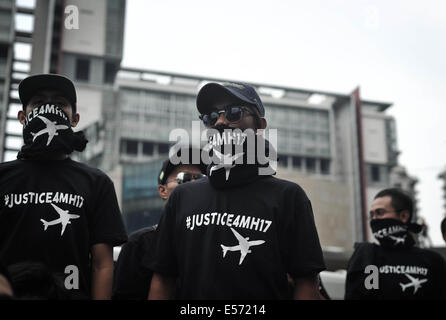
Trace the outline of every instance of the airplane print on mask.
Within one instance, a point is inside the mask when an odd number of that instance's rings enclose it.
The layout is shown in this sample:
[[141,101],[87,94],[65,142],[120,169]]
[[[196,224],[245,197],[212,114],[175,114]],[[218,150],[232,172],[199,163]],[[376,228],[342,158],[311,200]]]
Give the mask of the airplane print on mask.
[[420,287],[421,289],[421,284],[426,282],[429,280],[425,279],[420,279],[413,277],[406,273],[406,277],[412,282],[406,283],[408,284],[399,283],[401,287],[403,292],[404,292],[406,288],[410,287],[414,287],[414,291],[413,294],[415,294]]
[[47,128],[43,129],[36,133],[34,133],[30,132],[33,137],[33,142],[37,137],[47,133],[48,135],[47,146],[49,145],[54,137],[54,136],[58,135],[57,129],[58,130],[68,129],[69,127],[65,125],[56,125],[56,121],[53,122],[46,118],[42,116],[37,116],[46,124]]
[[40,219],[44,226],[44,231],[46,231],[48,227],[48,226],[53,225],[61,224],[62,225],[61,236],[62,236],[64,232],[67,225],[71,223],[70,219],[76,219],[80,217],[79,215],[71,214],[70,215],[68,210],[64,210],[51,203],[51,205],[56,211],[59,215],[60,217],[57,219],[50,221],[49,222],[42,219]]
[[228,155],[224,155],[218,151],[214,149],[213,151],[220,161],[220,163],[211,167],[210,172],[209,174],[212,175],[213,171],[219,170],[220,168],[224,168],[226,172],[226,181],[227,181],[229,177],[230,171],[234,166],[235,168],[235,164],[233,164],[238,158],[244,155],[244,152],[233,155],[235,156]]
[[397,237],[389,235],[389,237],[395,241],[394,246],[395,244],[395,246],[399,244],[399,243],[404,244],[405,242],[406,235],[405,235],[402,237]]
[[233,246],[225,246],[221,243],[221,247],[223,250],[223,259],[226,255],[228,250],[229,251],[240,251],[241,257],[240,255],[239,265],[241,265],[243,261],[247,254],[252,252],[250,249],[251,246],[256,246],[265,243],[265,241],[261,240],[249,241],[249,237],[246,237],[246,238],[242,236],[236,231],[232,228],[230,228],[232,232],[237,239],[239,243],[239,245]]

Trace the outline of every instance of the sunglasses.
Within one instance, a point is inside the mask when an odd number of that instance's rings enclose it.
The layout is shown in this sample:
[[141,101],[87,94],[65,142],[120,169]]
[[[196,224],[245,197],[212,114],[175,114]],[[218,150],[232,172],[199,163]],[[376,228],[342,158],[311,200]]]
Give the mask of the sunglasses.
[[187,172],[182,172],[178,173],[175,179],[176,180],[178,184],[186,183],[194,180],[198,180],[204,177],[204,175],[200,173],[198,174],[194,174]]
[[244,111],[251,115],[256,115],[249,108],[242,106],[227,106],[223,110],[213,111],[208,114],[203,114],[199,116],[199,119],[203,121],[204,125],[208,127],[215,125],[222,112],[226,119],[229,123],[236,123],[240,121],[244,116]]
[[381,217],[385,215],[386,213],[390,213],[394,212],[397,213],[402,211],[404,210],[396,210],[388,211],[384,209],[377,209],[374,211],[370,211],[369,214],[369,219],[373,219],[375,217]]

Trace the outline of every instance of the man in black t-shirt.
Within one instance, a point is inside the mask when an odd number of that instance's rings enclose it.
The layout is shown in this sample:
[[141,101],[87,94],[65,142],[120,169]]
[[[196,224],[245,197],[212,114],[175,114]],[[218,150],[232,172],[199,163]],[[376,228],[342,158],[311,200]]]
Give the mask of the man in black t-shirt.
[[206,148],[212,158],[207,169],[207,177],[193,183],[177,187],[169,197],[157,231],[155,258],[152,266],[154,273],[148,299],[170,299],[176,297],[180,299],[285,299],[289,298],[287,274],[295,280],[294,298],[299,299],[319,299],[317,274],[325,268],[310,201],[301,187],[294,183],[272,177],[274,170],[271,161],[265,161],[264,155],[271,158],[274,151],[260,134],[266,126],[265,111],[259,96],[250,85],[231,83],[223,84],[209,83],[198,92],[197,105],[200,116],[208,130],[209,143]]
[[[149,266],[152,262],[152,257],[154,249],[154,239],[156,226],[149,226],[136,231],[129,236],[129,240],[122,248],[117,262],[113,286],[113,299],[120,300],[145,300],[148,296],[151,280],[153,274]],[[169,159],[164,161],[158,176],[158,194],[163,200],[167,200],[174,189],[179,185],[201,179],[206,171],[206,167],[202,164],[198,165],[177,163],[179,164],[175,164]],[[190,148],[189,154],[193,151]]]
[[446,299],[446,272],[444,260],[438,253],[425,249],[415,247],[415,241],[412,234],[421,232],[421,226],[411,222],[413,207],[413,202],[410,196],[400,189],[392,188],[380,191],[375,197],[370,210],[371,229],[379,245],[372,243],[358,243],[348,265],[346,282],[345,299],[371,299],[375,300],[398,299],[412,300],[425,299]]
[[37,262],[45,264],[54,275],[63,281],[65,288],[72,292],[74,297],[85,296],[95,299],[109,299],[111,295],[113,272],[112,247],[124,243],[127,239],[118,205],[113,183],[102,171],[71,160],[68,155],[75,150],[83,151],[87,142],[82,132],[73,132],[72,128],[78,124],[80,116],[77,112],[76,92],[73,84],[67,77],[51,74],[42,74],[28,77],[19,84],[19,96],[24,108],[18,112],[18,118],[23,127],[24,144],[19,153],[17,160],[0,164],[0,262],[8,266],[16,263]]

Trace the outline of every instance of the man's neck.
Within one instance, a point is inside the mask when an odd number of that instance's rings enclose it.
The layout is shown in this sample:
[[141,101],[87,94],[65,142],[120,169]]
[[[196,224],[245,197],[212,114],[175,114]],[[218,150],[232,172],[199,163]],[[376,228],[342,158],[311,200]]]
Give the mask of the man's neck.
[[[53,154],[49,153],[51,154],[42,155],[37,158],[28,159],[30,160],[49,161],[57,161],[64,160],[68,158],[68,156],[69,155],[65,154],[56,153],[58,154]],[[25,158],[25,160],[29,160],[27,159]]]

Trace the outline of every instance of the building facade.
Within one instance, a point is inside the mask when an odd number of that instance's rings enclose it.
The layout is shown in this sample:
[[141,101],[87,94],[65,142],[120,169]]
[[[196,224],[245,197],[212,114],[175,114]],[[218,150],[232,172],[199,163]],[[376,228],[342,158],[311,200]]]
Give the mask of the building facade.
[[[3,95],[0,105],[2,112],[2,160],[14,159],[21,145],[21,128],[15,117],[21,105],[18,99],[17,86],[20,80],[30,74],[51,72],[65,75],[75,82],[78,95],[78,109],[81,115],[81,120],[77,129],[85,132],[89,141],[86,150],[74,156],[107,172],[113,179],[128,232],[156,223],[161,215],[163,204],[157,193],[157,175],[173,141],[169,136],[173,129],[182,128],[188,131],[192,140],[201,144],[199,132],[205,128],[199,122],[195,103],[198,90],[208,82],[227,82],[223,79],[125,68],[120,67],[123,50],[125,0],[37,0],[35,8],[15,8],[15,1],[0,1],[0,13],[2,17],[0,24],[0,88]],[[259,93],[265,106],[269,129],[277,129],[277,149],[279,157],[277,177],[293,181],[301,185],[312,201],[321,242],[324,247],[350,249],[354,242],[370,238],[366,214],[374,195],[382,188],[399,185],[405,189],[414,188],[416,181],[398,171],[398,153],[395,120],[385,112],[392,104],[382,102],[361,100],[358,89],[352,95],[275,86],[267,84],[251,83]],[[32,29],[26,32],[15,30],[13,22],[17,12],[34,17]],[[14,47],[19,42],[26,44],[32,54],[26,60],[15,55]],[[78,29],[73,21],[77,9]]]
[[[31,74],[48,73],[62,74],[73,80],[77,89],[78,101],[77,106],[82,118],[77,130],[86,130],[91,141],[84,155],[78,155],[79,159],[86,157],[95,165],[95,157],[105,149],[100,142],[99,136],[103,131],[107,122],[107,116],[115,105],[114,81],[122,59],[125,10],[125,0],[99,0],[93,1],[71,0],[36,0],[34,8],[14,8],[15,1],[4,1],[0,3],[14,3],[10,20],[14,21],[14,16],[18,14],[25,15],[34,22],[26,32],[13,29],[11,41],[16,45],[21,42],[30,53],[29,57],[20,59],[15,51],[13,55],[10,77],[10,84],[5,84],[9,99],[4,113],[6,113],[2,148],[4,161],[14,159],[21,145],[21,128],[16,119],[17,111],[22,107],[18,98],[17,88],[19,81]],[[2,19],[0,27],[8,21]],[[4,60],[0,56],[0,65]],[[23,66],[18,70],[18,63]]]
[[0,159],[3,159],[4,149],[10,146],[11,143],[11,139],[6,139],[6,132],[7,120],[10,115],[8,112],[9,99],[12,76],[12,67],[14,58],[15,28],[14,18],[17,12],[15,1],[11,0],[1,0],[0,3]]
[[443,195],[444,207],[444,211],[443,213],[445,217],[446,215],[446,168],[444,171],[439,174],[438,178],[442,180],[443,182],[442,191],[443,189]]
[[[346,95],[251,83],[260,94],[265,106],[268,127],[277,129],[277,147],[279,158],[278,177],[293,181],[301,185],[308,193],[314,207],[316,223],[324,246],[350,248],[354,242],[371,238],[366,214],[357,200],[361,196],[359,176],[363,175],[364,207],[368,210],[375,194],[381,189],[400,184],[402,188],[412,188],[416,183],[403,185],[401,175],[393,176],[394,169],[398,167],[398,155],[395,120],[384,112],[391,104],[371,101],[361,101],[361,135],[357,135],[356,116],[353,108],[351,95]],[[139,168],[160,158],[167,157],[169,146],[176,142],[168,140],[170,132],[177,128],[186,129],[192,137],[193,121],[199,120],[195,102],[197,93],[202,86],[210,81],[223,82],[227,80],[123,68],[118,74],[116,82],[120,112],[116,114],[118,127],[114,131],[114,146],[102,163],[109,168],[122,166]],[[137,215],[149,215],[146,205],[136,206],[130,212],[123,211],[127,221],[138,221]],[[363,172],[355,166],[359,163],[355,135],[363,140]]]

